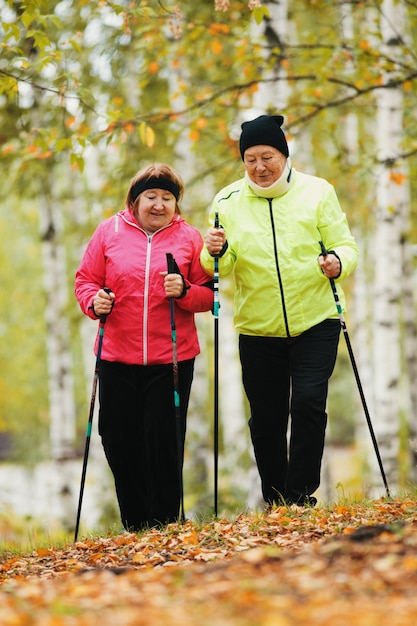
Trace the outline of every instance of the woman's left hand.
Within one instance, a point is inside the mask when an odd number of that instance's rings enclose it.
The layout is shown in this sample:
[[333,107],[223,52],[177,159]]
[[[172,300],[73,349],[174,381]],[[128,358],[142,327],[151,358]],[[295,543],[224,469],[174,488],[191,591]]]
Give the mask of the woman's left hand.
[[169,297],[178,298],[182,295],[184,287],[182,275],[174,273],[161,272],[161,275],[164,276],[164,287],[166,296]]

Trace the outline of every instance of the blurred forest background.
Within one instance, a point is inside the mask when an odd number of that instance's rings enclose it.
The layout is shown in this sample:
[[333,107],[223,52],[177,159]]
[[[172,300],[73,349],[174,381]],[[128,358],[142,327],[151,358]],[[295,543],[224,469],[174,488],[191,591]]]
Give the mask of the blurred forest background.
[[[344,286],[348,302],[347,325],[391,491],[408,488],[416,483],[417,397],[416,270],[417,240],[417,3],[413,0],[367,0],[179,1],[0,0],[0,155],[1,170],[0,227],[3,241],[0,250],[0,503],[2,510],[28,518],[41,517],[70,529],[74,526],[94,366],[93,343],[98,325],[82,316],[73,294],[74,274],[85,246],[98,223],[122,208],[129,181],[138,169],[149,162],[166,161],[178,169],[187,184],[182,208],[186,218],[204,234],[209,206],[216,191],[243,174],[237,142],[242,122],[262,113],[283,113],[294,167],[327,179],[334,184],[360,248],[360,265]],[[232,512],[259,505],[259,488],[247,430],[248,408],[241,388],[236,336],[232,324],[232,282],[220,281],[220,512]],[[323,500],[349,493],[385,493],[346,348],[342,336],[337,366],[330,386],[328,438],[320,494]],[[213,317],[202,313],[198,319],[201,347],[189,416],[185,470],[186,511],[199,515],[213,510]],[[117,524],[115,497],[94,421],[83,513],[85,526]]]

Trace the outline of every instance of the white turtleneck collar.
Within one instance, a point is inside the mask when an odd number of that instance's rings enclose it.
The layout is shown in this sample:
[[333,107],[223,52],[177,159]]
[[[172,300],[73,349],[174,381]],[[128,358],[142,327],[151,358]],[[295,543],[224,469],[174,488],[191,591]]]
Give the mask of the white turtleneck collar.
[[283,195],[290,189],[294,182],[295,178],[291,163],[290,157],[287,157],[286,165],[279,179],[268,187],[262,187],[251,180],[247,172],[245,170],[245,178],[248,184],[255,194],[264,198],[275,198]]

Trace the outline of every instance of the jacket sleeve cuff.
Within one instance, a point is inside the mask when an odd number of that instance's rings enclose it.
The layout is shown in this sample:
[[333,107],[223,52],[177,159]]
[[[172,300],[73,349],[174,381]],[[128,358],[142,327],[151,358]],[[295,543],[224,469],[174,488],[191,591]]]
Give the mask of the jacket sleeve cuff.
[[227,239],[223,247],[219,253],[218,254],[214,254],[208,253],[213,257],[219,257],[219,258],[223,256],[227,250],[228,246],[228,242]]
[[331,254],[335,256],[339,261],[340,265],[340,269],[338,275],[334,277],[335,280],[340,277],[340,276],[342,272],[342,262],[340,258],[336,252],[334,250],[330,250],[329,252],[328,250],[328,254]]
[[174,299],[177,299],[175,300],[183,299],[187,294],[187,293],[191,286],[191,284],[187,282],[181,274],[181,276],[183,284],[183,289],[181,295]]
[[89,317],[93,319],[98,319],[99,317],[96,313],[94,307],[94,305],[93,300],[91,304],[88,308],[87,311]]

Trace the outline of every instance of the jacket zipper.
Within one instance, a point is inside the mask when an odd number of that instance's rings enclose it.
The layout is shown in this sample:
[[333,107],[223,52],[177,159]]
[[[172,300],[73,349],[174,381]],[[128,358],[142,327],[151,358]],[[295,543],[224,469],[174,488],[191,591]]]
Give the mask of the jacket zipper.
[[272,198],[267,198],[269,205],[270,217],[272,230],[274,250],[275,262],[281,297],[282,307],[287,336],[289,338],[291,337],[289,327],[287,314],[286,309],[282,279],[279,264],[278,250],[277,247],[275,226],[274,221],[272,207]]
[[131,224],[135,227],[144,232],[147,238],[147,245],[145,269],[144,301],[143,318],[143,336],[142,340],[143,344],[143,365],[147,365],[148,361],[148,347],[147,338],[148,316],[149,287],[149,275],[152,239],[155,234],[171,226],[172,222],[150,235],[140,227],[136,226],[136,224]]
[[146,233],[147,241],[146,261],[145,266],[145,274],[144,297],[143,320],[143,364],[147,365],[148,357],[147,333],[148,319],[148,310],[149,288],[149,272],[152,240],[152,236]]

